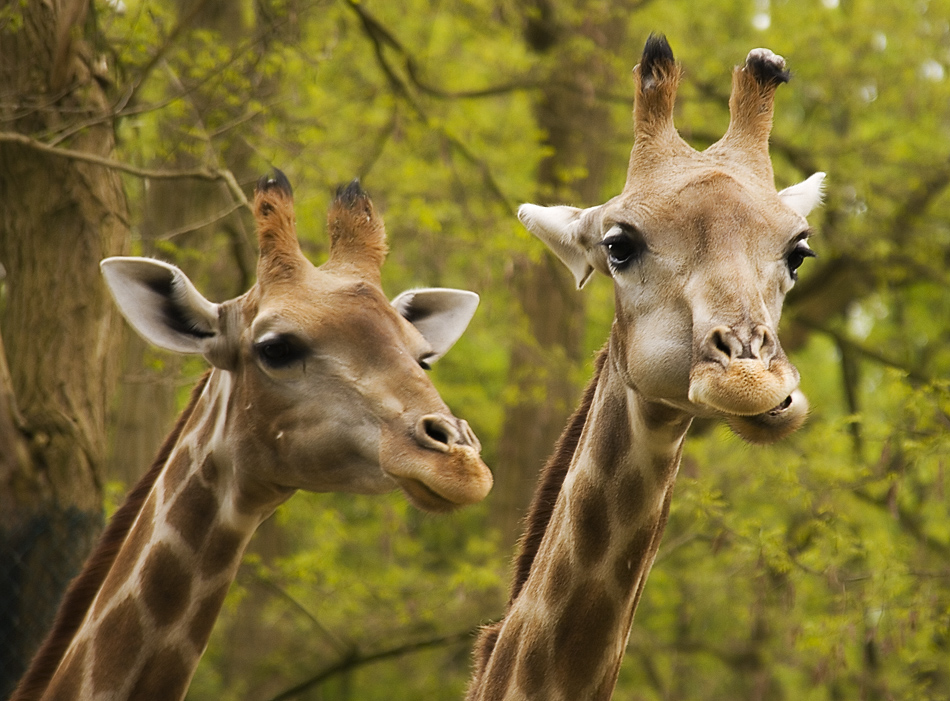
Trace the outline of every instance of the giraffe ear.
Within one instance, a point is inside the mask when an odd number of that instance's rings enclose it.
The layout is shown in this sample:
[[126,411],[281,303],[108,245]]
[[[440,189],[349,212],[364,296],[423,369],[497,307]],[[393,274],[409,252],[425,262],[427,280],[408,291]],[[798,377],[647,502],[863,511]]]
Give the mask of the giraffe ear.
[[585,210],[568,206],[552,206],[548,207],[529,204],[522,204],[518,211],[518,218],[529,231],[547,245],[574,275],[578,290],[584,286],[593,272],[593,268],[589,262],[584,237],[586,231],[584,214],[600,208]]
[[123,316],[144,339],[161,348],[182,353],[209,353],[215,340],[219,335],[218,306],[204,298],[179,268],[157,260],[131,257],[113,257],[101,261],[100,267],[109,288]]
[[422,360],[432,363],[442,357],[462,335],[474,315],[479,302],[479,297],[475,292],[444,288],[423,288],[404,292],[391,301],[393,306],[405,319],[412,323],[432,347],[433,353]]
[[805,180],[782,190],[778,194],[780,199],[795,212],[807,217],[810,212],[821,203],[824,193],[824,181],[826,174],[822,172],[817,172]]

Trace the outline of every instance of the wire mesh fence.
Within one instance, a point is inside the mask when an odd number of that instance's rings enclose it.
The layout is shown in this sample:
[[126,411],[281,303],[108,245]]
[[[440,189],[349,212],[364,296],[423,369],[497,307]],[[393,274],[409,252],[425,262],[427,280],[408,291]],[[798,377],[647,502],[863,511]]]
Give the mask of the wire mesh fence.
[[37,515],[11,531],[0,531],[0,699],[7,699],[51,626],[63,594],[69,582],[78,572],[102,526],[102,517],[71,509]]

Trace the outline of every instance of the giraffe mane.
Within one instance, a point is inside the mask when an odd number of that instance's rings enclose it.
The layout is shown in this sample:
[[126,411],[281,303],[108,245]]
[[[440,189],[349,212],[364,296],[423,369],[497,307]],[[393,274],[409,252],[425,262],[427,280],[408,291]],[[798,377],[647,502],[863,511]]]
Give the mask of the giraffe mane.
[[81,572],[71,582],[61,605],[53,626],[18,685],[10,701],[33,701],[41,696],[62,659],[74,635],[81,625],[97,593],[101,587],[143,505],[179,438],[185,424],[192,414],[210,375],[210,371],[204,374],[193,390],[187,407],[181,412],[175,425],[166,438],[150,468],[128,494],[124,503],[114,514]]
[[542,471],[541,477],[526,518],[526,525],[519,543],[519,553],[516,563],[516,571],[510,591],[509,608],[519,594],[527,579],[552,515],[556,503],[591,408],[596,387],[607,356],[606,345],[595,358],[593,375],[585,389],[579,404],[569,419]]
[[[579,404],[569,419],[552,452],[544,466],[526,518],[524,532],[519,542],[519,553],[515,561],[515,570],[507,609],[510,610],[525,584],[552,516],[555,505],[591,409],[596,388],[608,354],[608,347],[606,344],[595,358],[593,375],[585,389]],[[474,672],[469,687],[469,694],[477,688],[482,674],[493,651],[505,618],[482,627],[473,652]]]

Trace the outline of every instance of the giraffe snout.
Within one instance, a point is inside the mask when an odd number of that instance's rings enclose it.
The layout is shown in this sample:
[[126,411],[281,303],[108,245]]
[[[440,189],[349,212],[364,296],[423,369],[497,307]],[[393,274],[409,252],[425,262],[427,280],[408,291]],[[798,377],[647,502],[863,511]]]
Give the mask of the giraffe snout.
[[797,388],[799,380],[798,372],[785,356],[773,330],[765,324],[740,326],[716,325],[703,336],[691,369],[688,397],[692,403],[713,408],[731,415],[749,416],[761,414],[780,407]]
[[717,326],[709,332],[700,347],[700,360],[717,362],[727,370],[732,362],[738,360],[758,360],[767,367],[776,355],[780,347],[773,331],[766,326],[761,324],[744,333],[739,330],[725,326]]

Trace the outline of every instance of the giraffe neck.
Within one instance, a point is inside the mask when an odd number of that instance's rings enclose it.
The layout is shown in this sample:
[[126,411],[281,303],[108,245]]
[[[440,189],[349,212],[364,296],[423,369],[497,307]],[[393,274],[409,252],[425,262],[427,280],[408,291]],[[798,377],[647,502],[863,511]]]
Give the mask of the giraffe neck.
[[612,692],[639,599],[657,551],[666,521],[682,447],[691,418],[680,412],[645,400],[621,381],[608,356],[596,378],[589,409],[556,502],[523,584],[515,583],[514,597],[503,623],[488,635],[497,635],[482,672],[471,689],[470,699],[608,699]]
[[222,447],[231,386],[230,374],[214,370],[90,604],[48,684],[43,699],[75,699],[182,698],[204,650],[230,584],[235,577],[244,549],[259,524],[273,511],[279,500],[264,504],[250,502],[234,478],[234,470]]

